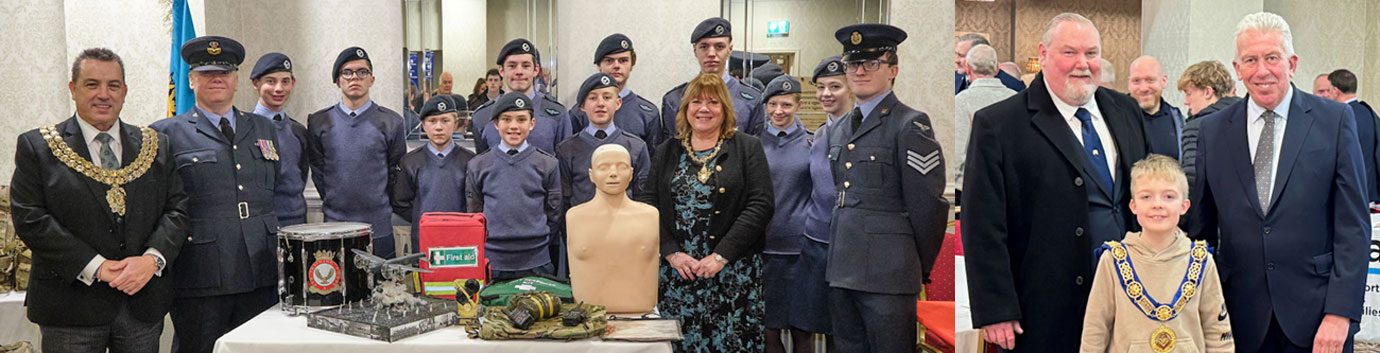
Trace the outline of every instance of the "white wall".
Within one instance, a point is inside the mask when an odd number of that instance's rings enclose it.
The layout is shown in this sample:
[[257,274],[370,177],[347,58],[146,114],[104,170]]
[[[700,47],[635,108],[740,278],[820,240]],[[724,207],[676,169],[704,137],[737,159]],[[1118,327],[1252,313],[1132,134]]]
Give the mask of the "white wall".
[[[556,34],[561,52],[559,63],[561,77],[559,81],[560,101],[569,105],[583,80],[597,71],[593,56],[599,41],[612,33],[623,33],[631,39],[638,56],[638,63],[631,72],[629,87],[640,95],[660,106],[662,95],[674,87],[691,79],[699,71],[688,39],[695,26],[702,20],[720,15],[720,4],[715,1],[679,1],[671,2],[628,0],[563,0],[558,2],[558,21],[561,25]],[[614,17],[640,19],[631,21],[595,20]],[[614,9],[618,16],[610,17],[609,10]],[[734,28],[735,36],[741,35]]]
[[[931,120],[932,127],[948,164],[952,170],[954,150],[953,131],[955,124],[952,74],[953,70],[953,34],[955,10],[955,3],[951,1],[911,0],[894,0],[890,2],[889,15],[892,24],[907,32],[908,38],[898,47],[900,72],[893,91],[901,101],[916,110],[927,113]],[[946,190],[953,190],[952,175],[949,175]]]
[[50,124],[66,119],[73,113],[70,96],[66,84],[70,79],[70,59],[67,55],[63,0],[42,0],[21,2],[0,2],[0,22],[8,27],[4,35],[0,35],[0,75],[0,90],[6,93],[0,96],[0,130],[0,162],[0,180],[0,184],[8,184],[14,168],[13,159],[18,135],[41,125]]
[[487,0],[447,0],[441,2],[441,25],[442,48],[444,55],[443,71],[452,73],[454,77],[454,91],[458,94],[467,95],[471,92],[475,79],[482,77],[489,68],[496,66],[488,55],[486,28],[488,23],[487,8]]

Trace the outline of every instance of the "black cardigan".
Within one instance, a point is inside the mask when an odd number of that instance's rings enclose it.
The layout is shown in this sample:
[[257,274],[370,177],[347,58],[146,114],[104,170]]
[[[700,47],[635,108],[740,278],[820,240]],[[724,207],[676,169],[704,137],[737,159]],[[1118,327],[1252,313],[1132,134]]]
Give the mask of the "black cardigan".
[[[722,169],[715,171],[707,183],[711,188],[710,202],[713,206],[709,229],[709,243],[714,252],[731,261],[762,251],[765,241],[765,227],[769,224],[774,211],[774,194],[769,167],[760,140],[747,134],[735,133],[733,137],[724,141],[719,153],[714,159]],[[665,141],[656,149],[646,186],[636,196],[636,200],[656,206],[660,212],[660,252],[662,257],[683,250],[681,244],[687,234],[675,230],[675,203],[671,186],[671,179],[685,150],[679,138]]]

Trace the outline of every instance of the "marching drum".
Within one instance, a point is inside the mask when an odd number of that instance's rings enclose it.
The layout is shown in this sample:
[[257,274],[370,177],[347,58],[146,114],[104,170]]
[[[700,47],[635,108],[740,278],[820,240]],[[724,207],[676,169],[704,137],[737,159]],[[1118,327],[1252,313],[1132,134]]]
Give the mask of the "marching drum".
[[301,224],[280,228],[278,234],[279,294],[282,310],[292,316],[339,306],[368,298],[368,271],[354,267],[356,255],[351,249],[357,249],[371,254],[371,228],[370,224],[351,222],[329,222],[313,224]]

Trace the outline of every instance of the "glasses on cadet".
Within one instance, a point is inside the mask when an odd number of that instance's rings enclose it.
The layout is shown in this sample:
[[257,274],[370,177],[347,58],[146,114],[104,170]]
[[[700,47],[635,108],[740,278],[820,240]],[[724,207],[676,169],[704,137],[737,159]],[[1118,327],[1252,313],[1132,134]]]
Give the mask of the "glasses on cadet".
[[340,74],[341,77],[347,79],[363,78],[367,78],[371,76],[371,71],[367,69],[351,70],[346,69],[341,71]]
[[858,61],[853,61],[845,63],[846,70],[850,72],[856,71],[859,66],[863,67],[865,71],[870,72],[874,72],[878,70],[883,61],[876,59],[870,59],[872,60]]

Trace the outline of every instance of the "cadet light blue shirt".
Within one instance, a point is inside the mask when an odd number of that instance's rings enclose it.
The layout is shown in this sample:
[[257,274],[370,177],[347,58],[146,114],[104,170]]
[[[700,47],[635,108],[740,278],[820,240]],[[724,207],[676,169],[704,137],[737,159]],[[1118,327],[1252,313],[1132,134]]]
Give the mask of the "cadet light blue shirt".
[[219,129],[219,122],[222,117],[227,118],[231,127],[232,131],[237,131],[237,123],[234,117],[234,111],[233,107],[226,115],[216,115],[202,109],[201,107],[197,106],[196,109],[206,121],[210,122],[215,129]]
[[343,101],[337,105],[345,114],[348,118],[353,113],[356,117],[361,114],[372,106],[372,100],[364,102],[366,103],[356,110],[351,110],[347,108]]
[[449,156],[454,149],[457,143],[452,142],[448,144],[445,150],[437,150],[434,145],[428,142],[426,146],[433,155],[440,154],[444,156]]
[[[514,149],[511,147],[507,145],[509,144],[501,142],[495,146],[501,152],[506,154],[508,151]],[[522,144],[518,148],[517,146],[517,151],[520,153],[525,151],[529,146],[529,143],[524,140]]]
[[788,135],[795,132],[801,124],[798,117],[794,117],[795,122],[792,122],[790,126],[784,130],[779,129],[768,119],[766,126],[765,132],[770,135],[774,136],[783,131],[787,133]]
[[[612,136],[618,132],[617,128],[613,121],[610,121],[608,127],[602,130],[607,134],[605,138]],[[585,133],[591,136],[595,136],[596,132],[601,130],[591,124],[581,130]]]
[[[255,108],[252,113],[274,120],[274,115],[282,114],[286,116],[285,112],[279,111],[280,112],[275,112],[264,106],[260,102],[256,104]],[[232,127],[235,125],[232,123]]]
[[859,109],[863,116],[863,122],[868,117],[875,108],[885,97],[892,94],[892,90],[889,90],[884,93],[873,98],[872,100],[864,102],[860,101],[855,103],[854,107]]
[[[623,88],[619,93],[619,97],[621,98],[625,98],[629,95],[633,92],[628,88]],[[629,102],[625,102],[623,103],[627,103]]]

